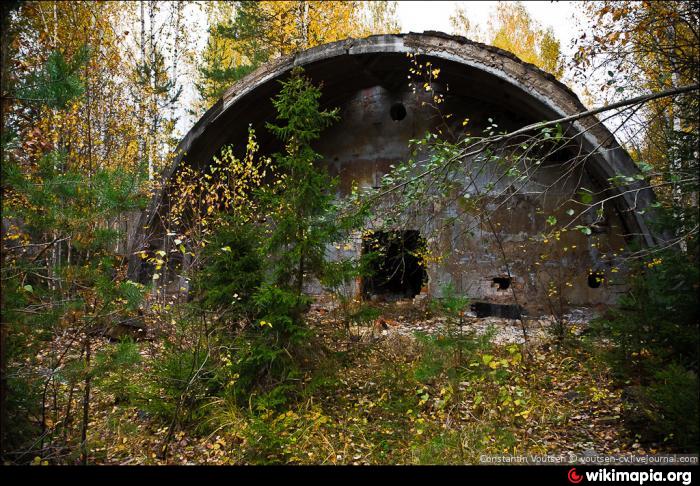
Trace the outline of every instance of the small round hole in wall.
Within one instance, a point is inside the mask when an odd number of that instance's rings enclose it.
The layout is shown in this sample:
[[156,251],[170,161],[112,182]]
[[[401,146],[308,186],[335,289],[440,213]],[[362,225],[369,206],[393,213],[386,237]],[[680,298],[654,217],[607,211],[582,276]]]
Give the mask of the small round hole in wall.
[[588,275],[588,286],[591,288],[599,288],[603,281],[604,277],[603,273],[595,272]]
[[406,116],[407,112],[405,107],[402,102],[397,102],[392,105],[390,109],[390,115],[393,121],[399,121],[403,120]]

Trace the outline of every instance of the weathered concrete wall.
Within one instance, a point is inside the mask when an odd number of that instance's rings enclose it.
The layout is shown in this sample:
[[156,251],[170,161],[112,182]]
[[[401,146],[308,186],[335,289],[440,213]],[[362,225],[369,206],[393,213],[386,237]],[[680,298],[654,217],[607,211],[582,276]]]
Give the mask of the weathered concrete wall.
[[[339,197],[348,192],[354,180],[363,186],[375,186],[391,165],[408,159],[408,140],[418,138],[435,127],[439,119],[407,88],[409,64],[406,53],[415,53],[442,70],[439,79],[445,99],[443,113],[452,113],[456,130],[461,120],[468,117],[476,130],[485,127],[487,117],[496,120],[501,129],[513,130],[534,122],[559,118],[586,110],[571,91],[548,74],[502,50],[457,37],[431,32],[423,34],[383,35],[359,40],[351,39],[322,46],[265,65],[237,83],[201,118],[179,145],[180,154],[165,175],[166,180],[183,164],[204,167],[224,143],[243,148],[249,123],[256,129],[262,152],[270,153],[279,146],[263,125],[275,115],[270,99],[280,90],[277,80],[286,77],[294,65],[302,65],[313,81],[323,83],[323,105],[341,108],[342,121],[327,131],[316,148],[324,156],[330,172],[340,178]],[[590,271],[608,271],[599,256],[619,252],[627,242],[619,235],[626,234],[646,245],[655,242],[642,211],[653,199],[653,192],[642,189],[625,194],[606,207],[606,223],[599,233],[589,238],[573,231],[564,235],[553,253],[544,243],[529,240],[531,236],[546,229],[545,215],[554,214],[560,222],[567,220],[566,205],[562,205],[580,186],[613,194],[615,189],[606,187],[606,180],[615,174],[633,175],[638,173],[635,165],[610,132],[593,117],[574,122],[570,128],[582,133],[576,140],[577,150],[591,154],[575,174],[558,183],[567,160],[551,160],[515,197],[490,202],[491,220],[498,229],[503,248],[512,263],[513,285],[528,306],[541,306],[548,282],[572,282],[566,293],[573,304],[593,304],[613,301],[616,291],[610,287],[590,288],[586,282]],[[511,301],[510,292],[496,289],[492,279],[505,273],[500,247],[491,230],[453,203],[444,207],[431,206],[404,223],[427,237],[430,248],[445,259],[428,267],[430,292],[438,294],[442,284],[452,282],[456,289],[488,301]],[[155,195],[140,224],[144,228],[133,241],[132,253],[150,244],[154,248],[162,244],[156,214],[167,206],[168,189]],[[391,120],[390,107],[400,101],[406,109],[406,117],[399,121]],[[352,254],[360,251],[360,237],[337,251]],[[483,189],[495,172],[486,169],[475,183]],[[130,274],[138,279],[141,268],[137,258],[132,259]],[[542,197],[543,188],[555,182],[555,186]],[[548,258],[537,260],[547,250]]]
[[[545,312],[550,282],[563,292],[567,301],[573,305],[593,305],[613,302],[624,286],[610,284],[612,264],[601,262],[598,255],[618,253],[626,246],[623,223],[615,211],[609,207],[601,233],[588,237],[577,231],[563,233],[559,242],[546,242],[531,237],[548,231],[546,216],[553,215],[563,224],[572,218],[565,211],[576,206],[567,203],[581,187],[598,190],[598,186],[584,166],[572,170],[569,160],[551,161],[515,194],[488,200],[487,211],[500,239],[509,264],[513,287],[519,294],[522,305],[534,312]],[[362,188],[377,187],[383,175],[389,173],[391,164],[398,164],[411,157],[408,142],[436,129],[440,122],[433,109],[423,103],[430,98],[406,89],[391,92],[380,85],[359,91],[341,106],[342,120],[325,134],[317,149],[323,154],[330,173],[339,178],[339,198],[348,195],[354,182]],[[443,285],[451,283],[457,291],[476,299],[497,303],[513,303],[512,290],[499,288],[492,279],[508,276],[500,248],[490,226],[474,214],[460,208],[456,202],[443,206],[431,204],[395,229],[417,229],[427,238],[430,250],[441,259],[428,266],[429,293],[440,296]],[[453,113],[458,124],[467,117],[478,133],[490,117],[503,128],[516,129],[524,120],[514,120],[505,107],[464,96],[446,97],[445,113]],[[466,191],[475,199],[479,193],[489,192],[484,187],[501,175],[502,169],[488,167],[478,173],[475,186]],[[362,242],[360,235],[329,250],[331,257],[337,259],[360,255]],[[601,287],[589,288],[588,277],[594,270],[608,277]],[[406,109],[406,118],[396,121],[390,115],[390,108],[400,102]],[[512,180],[502,180],[490,192],[497,195],[512,185]],[[311,285],[308,291],[321,292],[319,285]],[[592,219],[588,216],[578,224],[592,223]],[[381,206],[377,211],[380,221],[383,210]]]

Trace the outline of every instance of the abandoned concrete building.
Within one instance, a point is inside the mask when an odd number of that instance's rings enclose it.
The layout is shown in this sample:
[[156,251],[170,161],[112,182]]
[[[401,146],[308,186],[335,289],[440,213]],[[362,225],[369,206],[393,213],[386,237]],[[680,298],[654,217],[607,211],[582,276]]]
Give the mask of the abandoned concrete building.
[[[180,153],[164,176],[171,177],[183,163],[203,168],[225,143],[244,148],[249,123],[256,129],[262,153],[273,153],[276,141],[263,126],[276,115],[270,99],[279,91],[279,82],[298,64],[315,83],[322,83],[324,107],[340,107],[341,120],[325,132],[316,147],[331,174],[339,177],[338,197],[349,193],[353,182],[363,187],[375,187],[392,166],[409,158],[409,140],[420,138],[438,125],[434,113],[408,85],[409,53],[441,70],[434,90],[444,96],[444,111],[453,114],[457,128],[466,117],[472,126],[485,126],[489,117],[508,132],[539,121],[560,119],[586,110],[573,92],[554,77],[500,49],[435,31],[420,34],[382,35],[336,42],[272,61],[233,85],[213,107],[199,120],[179,144]],[[607,181],[617,174],[633,177],[640,171],[609,130],[592,116],[571,123],[578,132],[574,145],[546,160],[540,171],[506,200],[495,197],[489,204],[491,222],[500,229],[501,249],[485,224],[472,225],[472,218],[455,204],[429,209],[442,215],[421,220],[420,214],[399,229],[405,246],[412,250],[423,243],[444,257],[421,265],[410,261],[400,278],[359,282],[353,292],[368,294],[398,294],[409,298],[421,293],[438,297],[445,284],[483,304],[513,304],[512,289],[518,292],[520,305],[533,312],[546,311],[546,295],[553,282],[565,282],[566,299],[572,306],[592,306],[612,303],[625,287],[624,278],[610,278],[625,274],[616,261],[632,243],[650,246],[656,239],[648,226],[645,211],[655,196],[647,189],[620,191]],[[577,230],[562,233],[554,245],[545,247],[531,238],[546,230],[548,214],[565,223],[573,206],[565,204],[584,187],[595,201],[604,201],[591,235]],[[167,187],[150,202],[130,240],[131,254],[143,248],[159,249],[172,245],[156,216],[168,206],[163,203],[169,196]],[[360,233],[353,240],[329,249],[332,257],[358,255],[367,248]],[[569,177],[561,177],[568,154],[586,154],[585,160]],[[130,259],[131,278],[148,281],[150,271],[138,258]],[[387,231],[377,236],[389,255],[394,254]],[[476,179],[476,186],[489,184],[488,170]],[[579,222],[592,224],[595,212],[591,209]],[[502,255],[506,253],[509,266],[505,267]],[[317,292],[323,290],[316,285],[308,291]]]

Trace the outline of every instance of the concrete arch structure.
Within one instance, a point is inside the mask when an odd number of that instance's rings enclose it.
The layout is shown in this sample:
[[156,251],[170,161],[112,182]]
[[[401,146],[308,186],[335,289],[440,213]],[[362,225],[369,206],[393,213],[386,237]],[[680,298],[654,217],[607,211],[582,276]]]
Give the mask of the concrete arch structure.
[[[263,154],[273,148],[276,142],[264,131],[264,121],[274,119],[274,110],[270,101],[279,89],[278,81],[288,75],[294,66],[302,66],[314,81],[323,83],[323,105],[341,107],[342,123],[325,134],[317,150],[326,157],[330,171],[341,177],[341,185],[352,179],[368,180],[377,177],[389,163],[399,161],[407,155],[407,139],[421,137],[421,131],[430,128],[429,115],[411,100],[406,85],[409,65],[406,53],[417,54],[441,69],[440,79],[448,97],[448,105],[455,113],[477,116],[497,111],[501,127],[513,130],[533,122],[558,119],[586,110],[573,92],[549,74],[505,51],[466,39],[437,32],[426,32],[421,34],[378,35],[362,39],[349,39],[320,46],[266,64],[236,83],[209,109],[180,142],[177,156],[164,175],[166,182],[183,163],[203,168],[224,144],[243,146],[249,124],[255,127]],[[585,172],[594,187],[604,188],[609,178],[617,174],[635,176],[639,171],[627,152],[619,146],[612,133],[593,116],[573,122],[573,128],[583,133],[577,139],[581,149],[591,155]],[[634,191],[622,194],[615,201],[616,217],[628,238],[636,238],[644,245],[652,245],[656,241],[642,210],[654,200],[653,192],[639,186]],[[155,196],[141,218],[135,234],[130,240],[130,254],[138,251],[150,242],[159,241],[156,216],[168,194],[166,188]],[[390,119],[390,105],[404,103],[408,108],[408,117],[398,123]],[[139,258],[131,257],[129,273],[132,278],[140,278]]]

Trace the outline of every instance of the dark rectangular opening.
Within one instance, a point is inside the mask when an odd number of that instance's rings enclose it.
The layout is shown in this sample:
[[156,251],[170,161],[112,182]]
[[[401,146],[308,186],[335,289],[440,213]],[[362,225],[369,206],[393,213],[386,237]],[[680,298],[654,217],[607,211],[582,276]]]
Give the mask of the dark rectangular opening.
[[521,317],[522,311],[521,307],[517,305],[503,304],[496,304],[480,302],[471,303],[471,310],[476,313],[476,318],[491,317],[497,317],[511,319],[518,319]]
[[418,253],[425,248],[425,242],[417,230],[407,230],[405,231],[381,231],[375,232],[363,238],[362,251],[368,262],[368,275],[362,280],[362,292],[364,297],[371,297],[372,295],[411,298],[420,293],[422,287],[427,275]]

